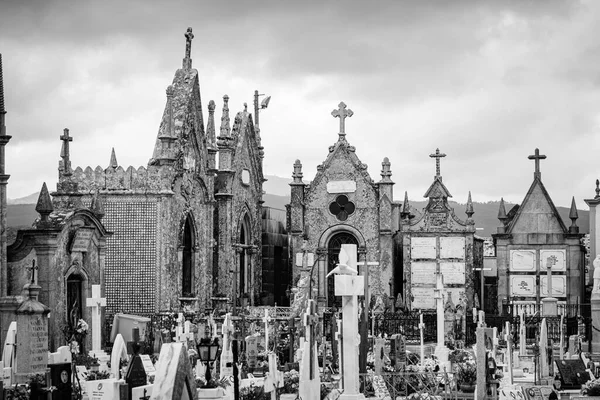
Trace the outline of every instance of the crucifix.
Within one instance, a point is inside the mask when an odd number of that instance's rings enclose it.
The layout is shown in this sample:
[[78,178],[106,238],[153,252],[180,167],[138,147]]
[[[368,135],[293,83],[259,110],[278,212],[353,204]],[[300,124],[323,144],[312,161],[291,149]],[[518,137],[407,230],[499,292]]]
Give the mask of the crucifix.
[[353,111],[351,109],[347,109],[347,107],[345,103],[344,102],[340,102],[338,106],[339,108],[332,111],[331,114],[334,117],[339,117],[340,119],[340,131],[339,133],[340,137],[346,136],[345,135],[345,120],[347,117],[351,117],[353,115]]
[[92,285],[92,294],[91,298],[86,298],[86,306],[92,308],[91,312],[92,332],[92,350],[96,351],[102,349],[101,342],[101,307],[106,307],[106,298],[101,297],[101,285]]
[[314,357],[315,335],[315,326],[318,321],[318,315],[316,315],[316,304],[314,300],[310,299],[309,298],[308,303],[307,311],[304,316],[304,321],[306,332],[307,339],[309,343],[309,369],[310,373],[309,378],[311,380],[315,378],[314,363]]
[[269,348],[269,324],[272,320],[273,319],[269,316],[268,309],[265,309],[264,317],[263,317],[262,321],[265,325],[265,351],[268,352]]
[[70,164],[70,159],[69,142],[73,141],[73,138],[69,136],[69,129],[64,127],[63,134],[60,138],[63,141],[60,156],[62,158],[63,174],[70,175],[71,171]]
[[533,160],[535,160],[535,167],[534,178],[541,178],[540,165],[539,161],[547,158],[546,155],[540,155],[539,153],[539,149],[537,148],[536,147],[534,155],[532,155],[528,156],[528,159]]
[[434,154],[430,154],[430,157],[436,159],[436,177],[440,177],[441,176],[440,167],[440,159],[447,156],[443,153],[440,153],[439,148],[437,148],[435,153]]
[[143,394],[143,396],[138,399],[140,400],[149,400],[151,396],[147,395],[147,389],[144,389]]

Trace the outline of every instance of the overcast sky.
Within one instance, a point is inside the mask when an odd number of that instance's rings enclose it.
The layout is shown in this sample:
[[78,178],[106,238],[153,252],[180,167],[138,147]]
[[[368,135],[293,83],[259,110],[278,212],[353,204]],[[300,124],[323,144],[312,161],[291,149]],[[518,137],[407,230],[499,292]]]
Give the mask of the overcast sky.
[[548,158],[541,162],[542,178],[556,205],[568,206],[573,195],[579,208],[586,208],[583,199],[593,197],[596,178],[600,176],[600,1],[363,1],[179,2],[113,1],[1,1],[0,5],[0,51],[3,55],[7,133],[14,136],[6,148],[9,198],[18,198],[39,190],[45,180],[51,191],[56,188],[62,129],[68,127],[72,133],[71,154],[72,166],[108,166],[112,146],[122,167],[148,165],[166,100],[165,90],[184,56],[186,27],[193,27],[192,60],[199,73],[205,119],[209,100],[216,100],[219,120],[223,94],[229,94],[232,113],[242,110],[244,101],[251,105],[254,88],[273,97],[267,110],[261,112],[261,133],[265,150],[264,173],[290,178],[294,159],[301,159],[306,180],[310,180],[338,137],[338,121],[330,115],[342,99],[355,114],[346,121],[347,138],[375,181],[380,180],[381,160],[389,156],[395,184],[395,200],[401,200],[406,189],[411,199],[421,199],[435,174],[435,161],[428,156],[438,148],[448,156],[441,161],[443,180],[456,201],[464,202],[470,189],[474,201],[505,200],[520,203],[532,181],[534,165],[527,157],[538,147]]

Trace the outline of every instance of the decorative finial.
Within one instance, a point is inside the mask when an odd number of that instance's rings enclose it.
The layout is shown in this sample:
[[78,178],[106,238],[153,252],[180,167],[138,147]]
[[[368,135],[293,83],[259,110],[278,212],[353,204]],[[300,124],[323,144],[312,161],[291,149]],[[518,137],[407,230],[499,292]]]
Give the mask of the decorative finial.
[[500,221],[504,223],[508,218],[506,212],[505,206],[503,198],[501,198],[498,215],[497,217]]
[[292,176],[293,178],[293,183],[303,183],[302,179],[303,175],[302,170],[302,165],[299,159],[297,159],[293,165],[294,169]]
[[93,213],[94,213],[99,220],[102,219],[105,214],[105,211],[103,202],[99,195],[99,191],[97,190],[96,190],[92,198],[90,208]]
[[46,226],[50,223],[49,216],[54,210],[51,198],[48,191],[46,183],[44,182],[41,189],[36,206],[35,210],[40,214],[40,220],[39,224],[41,227]]
[[579,233],[579,227],[577,226],[576,221],[578,218],[578,212],[576,206],[575,200],[573,195],[570,211],[569,214],[569,218],[571,219],[572,223],[570,227],[569,228],[569,233]]
[[340,125],[339,140],[343,139],[346,134],[345,131],[345,119],[350,117],[354,114],[352,110],[347,108],[346,104],[344,102],[340,102],[337,109],[333,110],[330,114],[334,117],[340,117]]
[[467,223],[472,223],[474,222],[472,218],[474,211],[473,205],[472,202],[471,193],[469,190],[468,197],[468,198],[465,212],[468,218],[467,219]]
[[6,114],[4,98],[3,76],[2,58],[2,55],[0,52],[0,114]]
[[209,139],[209,142],[211,146],[215,146],[215,136],[216,138],[215,127],[214,114],[216,106],[214,101],[210,100],[208,104],[208,108],[209,114],[207,124],[207,135]]
[[186,39],[185,57],[183,60],[183,69],[191,69],[192,64],[191,59],[191,46],[192,40],[194,36],[192,32],[192,28],[188,26],[186,33],[185,32],[184,36]]
[[435,153],[430,155],[431,158],[436,158],[436,178],[441,177],[440,159],[447,156],[445,155],[447,154],[440,153],[439,148],[437,148]]
[[247,112],[247,108],[248,106],[246,102],[243,103],[244,107],[244,112]]
[[229,96],[224,94],[223,99],[223,103],[224,101],[222,112],[220,131],[220,136],[226,138],[230,137],[230,121],[228,104]]
[[596,193],[595,198],[599,198],[600,196],[600,180],[598,179],[596,179],[596,187],[595,191]]
[[114,147],[113,146],[111,153],[110,161],[109,166],[110,167],[114,169],[116,169],[118,166],[116,155]]
[[391,164],[388,157],[384,157],[382,164],[382,168],[381,172],[382,182],[391,182],[390,178],[392,174],[390,167],[391,167]]
[[410,215],[410,207],[408,198],[407,191],[405,191],[405,195],[401,213],[401,217],[404,218]]
[[539,153],[539,149],[537,148],[536,147],[534,155],[532,155],[528,156],[528,159],[533,160],[535,160],[535,164],[534,179],[541,179],[540,165],[539,161],[548,158],[544,155],[540,155]]
[[69,129],[64,127],[63,134],[60,138],[63,142],[62,144],[60,156],[62,159],[62,165],[60,165],[63,175],[68,176],[72,174],[70,159],[70,155],[69,142],[73,141],[73,138],[69,136]]

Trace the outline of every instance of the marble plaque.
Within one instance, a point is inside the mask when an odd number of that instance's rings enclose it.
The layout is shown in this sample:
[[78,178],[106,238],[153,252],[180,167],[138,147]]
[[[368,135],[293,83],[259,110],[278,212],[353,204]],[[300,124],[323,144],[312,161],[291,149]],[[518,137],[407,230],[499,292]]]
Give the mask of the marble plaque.
[[510,277],[510,292],[512,296],[519,296],[536,297],[536,284],[534,275],[514,275]]
[[444,285],[453,284],[465,284],[465,262],[440,262],[440,270],[443,276]]
[[327,184],[327,192],[331,194],[344,193],[352,193],[356,192],[356,181],[329,181]]
[[411,265],[411,284],[415,285],[428,284],[435,285],[436,281],[436,262],[412,262]]
[[412,304],[412,309],[435,309],[434,288],[419,288],[413,287],[412,290],[413,299]]
[[113,400],[119,398],[119,394],[118,381],[114,379],[106,379],[102,380],[85,381],[87,395],[90,400]]
[[91,229],[81,228],[76,231],[75,236],[72,243],[71,252],[87,252],[94,231]]
[[[552,297],[566,297],[566,276],[562,275],[552,275]],[[544,297],[548,296],[548,285],[547,287],[548,277],[546,276],[540,276],[540,296]]]
[[542,273],[546,272],[548,267],[549,262],[552,266],[552,271],[566,271],[566,250],[562,249],[555,249],[551,250],[540,250],[540,270]]
[[[298,267],[302,267],[303,265],[303,252],[299,252],[297,253],[296,254],[296,266]],[[309,252],[308,254],[307,252],[307,267],[312,267],[314,263],[314,253]]]
[[411,259],[437,259],[437,252],[436,237],[411,237]]
[[440,258],[446,259],[449,258],[454,258],[464,260],[465,256],[465,237],[440,237]]
[[510,250],[510,271],[529,272],[536,272],[536,250]]

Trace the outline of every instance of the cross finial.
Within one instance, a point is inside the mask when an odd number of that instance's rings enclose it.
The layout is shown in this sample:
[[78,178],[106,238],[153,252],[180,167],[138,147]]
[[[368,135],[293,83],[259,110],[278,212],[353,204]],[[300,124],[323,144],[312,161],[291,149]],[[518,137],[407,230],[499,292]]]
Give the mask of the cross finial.
[[440,153],[439,148],[437,148],[435,153],[430,155],[431,158],[436,158],[436,177],[440,177],[441,176],[440,167],[440,159],[447,156],[443,153]]
[[347,109],[347,105],[343,102],[339,102],[338,109],[333,110],[330,114],[334,117],[339,117],[340,119],[340,130],[339,134],[341,140],[345,135],[345,120],[347,117],[351,117],[353,115],[353,111],[351,109]]
[[71,175],[70,158],[69,142],[73,141],[73,138],[69,136],[69,128],[64,128],[62,137],[61,135],[59,139],[63,141],[60,156],[63,160],[62,163],[63,171],[64,175]]
[[184,35],[186,39],[186,42],[185,57],[183,61],[183,68],[186,69],[191,69],[191,46],[192,40],[194,36],[192,32],[192,28],[188,27],[186,32]]
[[541,175],[539,161],[547,158],[546,157],[545,155],[540,155],[539,153],[539,149],[537,148],[536,147],[534,155],[532,155],[528,156],[528,159],[533,160],[535,160],[535,167],[534,178],[536,178],[541,179]]
[[600,180],[598,179],[596,179],[596,187],[595,191],[596,193],[595,198],[599,198],[600,196]]
[[35,260],[32,260],[32,266],[30,267],[31,271],[31,279],[30,283],[33,284],[37,284],[36,270],[38,270],[38,268],[36,265],[36,264]]

